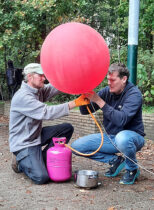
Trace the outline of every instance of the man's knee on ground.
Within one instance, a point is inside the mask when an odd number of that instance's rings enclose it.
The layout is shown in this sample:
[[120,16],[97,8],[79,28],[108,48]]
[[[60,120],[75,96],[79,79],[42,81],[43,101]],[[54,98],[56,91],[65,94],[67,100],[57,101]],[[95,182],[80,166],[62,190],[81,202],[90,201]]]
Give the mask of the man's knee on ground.
[[44,184],[48,182],[49,180],[49,176],[45,173],[41,173],[38,175],[33,177],[32,180],[33,180],[35,184]]

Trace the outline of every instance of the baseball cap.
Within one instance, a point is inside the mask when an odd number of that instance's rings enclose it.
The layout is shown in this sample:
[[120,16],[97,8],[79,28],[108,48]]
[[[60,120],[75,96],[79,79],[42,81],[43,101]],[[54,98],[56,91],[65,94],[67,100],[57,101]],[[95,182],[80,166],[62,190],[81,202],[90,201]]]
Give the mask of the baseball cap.
[[30,73],[44,74],[42,69],[41,64],[35,63],[32,63],[28,64],[26,67],[25,65],[24,71],[25,76],[26,75]]

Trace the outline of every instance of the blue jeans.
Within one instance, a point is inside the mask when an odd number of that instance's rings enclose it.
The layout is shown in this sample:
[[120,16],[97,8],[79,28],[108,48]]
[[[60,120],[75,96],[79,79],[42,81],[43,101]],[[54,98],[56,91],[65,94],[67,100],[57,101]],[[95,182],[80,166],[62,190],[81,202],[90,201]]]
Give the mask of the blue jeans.
[[[39,184],[43,184],[49,181],[49,178],[48,173],[46,167],[46,153],[49,148],[53,146],[52,137],[66,137],[67,141],[65,142],[68,143],[73,133],[74,129],[71,124],[67,123],[63,123],[63,124],[53,126],[49,126],[42,128],[41,137],[41,144],[39,145],[28,147],[19,151],[14,153],[16,155],[16,159],[18,163],[19,171],[25,173],[34,183]],[[43,145],[43,149],[42,151],[42,147]]]
[[[89,158],[100,162],[109,163],[109,161],[118,159],[116,153],[119,153],[119,150],[125,155],[131,158],[135,163],[131,161],[127,157],[125,163],[126,161],[125,167],[126,169],[132,171],[139,167],[135,164],[136,162],[137,164],[136,156],[136,152],[140,150],[144,145],[144,140],[143,136],[142,136],[137,133],[133,131],[128,130],[124,130],[115,135],[109,135],[109,138],[105,133],[103,134],[104,138],[104,142],[103,145],[99,151],[95,154],[95,155],[87,157]],[[95,134],[91,134],[87,136],[82,137],[73,142],[71,146],[78,151],[86,154],[90,153],[94,151],[100,146],[101,142],[101,136],[100,132]],[[111,142],[112,139],[113,145]],[[111,140],[109,139],[110,136]]]

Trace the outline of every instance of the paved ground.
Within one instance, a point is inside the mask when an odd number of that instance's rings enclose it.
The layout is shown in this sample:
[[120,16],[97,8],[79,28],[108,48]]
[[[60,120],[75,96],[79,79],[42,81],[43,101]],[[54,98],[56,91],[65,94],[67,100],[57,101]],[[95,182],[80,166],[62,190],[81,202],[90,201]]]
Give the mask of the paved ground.
[[[72,162],[73,173],[70,181],[62,183],[57,183],[51,182],[45,185],[34,185],[27,177],[22,174],[17,174],[13,172],[10,166],[11,162],[11,156],[8,145],[8,127],[0,125],[0,130],[0,209],[10,210],[11,209],[22,209],[26,210],[30,209],[37,210],[108,210],[142,210],[140,209],[149,210],[154,210],[154,176],[141,168],[141,175],[136,183],[131,186],[119,185],[120,176],[113,178],[105,178],[103,175],[108,166],[85,158],[79,157],[73,155]],[[73,178],[74,170],[89,169],[99,171],[99,175],[102,185],[97,188],[88,190],[75,187]],[[138,155],[139,163],[147,169],[154,172],[154,143],[148,140],[144,148]]]

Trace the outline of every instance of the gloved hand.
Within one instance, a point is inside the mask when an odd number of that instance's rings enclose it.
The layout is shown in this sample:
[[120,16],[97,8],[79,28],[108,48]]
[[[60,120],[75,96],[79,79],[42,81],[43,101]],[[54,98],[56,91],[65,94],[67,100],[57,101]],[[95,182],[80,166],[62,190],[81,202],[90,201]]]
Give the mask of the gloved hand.
[[77,107],[80,106],[86,105],[90,104],[90,100],[87,98],[86,97],[83,93],[82,95],[78,97],[78,98],[74,100],[75,104]]

